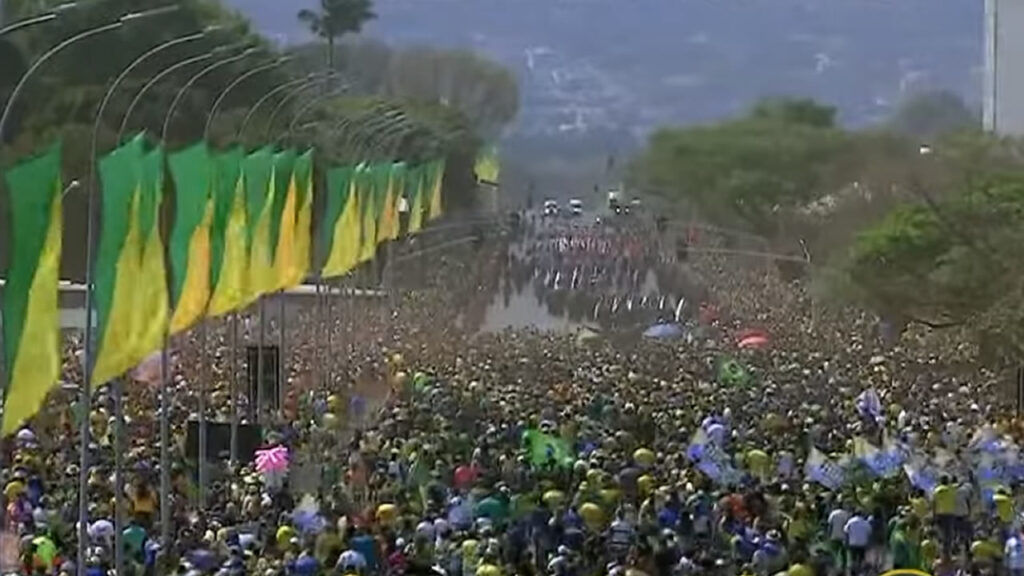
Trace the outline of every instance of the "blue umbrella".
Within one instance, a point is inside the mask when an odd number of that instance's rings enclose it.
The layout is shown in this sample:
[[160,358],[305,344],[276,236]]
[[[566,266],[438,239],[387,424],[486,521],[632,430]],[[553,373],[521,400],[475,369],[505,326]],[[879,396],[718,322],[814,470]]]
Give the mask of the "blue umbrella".
[[683,336],[683,329],[679,324],[673,323],[662,323],[660,324],[656,324],[648,328],[643,334],[643,337],[657,339],[674,339]]

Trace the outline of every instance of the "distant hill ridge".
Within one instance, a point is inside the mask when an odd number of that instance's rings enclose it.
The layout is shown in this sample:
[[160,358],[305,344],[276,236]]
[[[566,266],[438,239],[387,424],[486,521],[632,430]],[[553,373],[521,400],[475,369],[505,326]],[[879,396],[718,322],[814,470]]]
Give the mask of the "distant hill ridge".
[[[980,101],[983,19],[983,1],[971,0],[377,0],[378,19],[365,34],[399,44],[427,44],[474,48],[503,62],[519,74],[522,90],[521,113],[513,130],[521,136],[610,132],[639,137],[656,125],[694,123],[739,112],[761,96],[805,95],[838,105],[845,123],[859,125],[885,118],[902,97],[915,91],[940,89],[954,91],[975,106]],[[307,42],[311,37],[295,18],[296,11],[316,0],[226,0],[251,18],[259,29],[286,43]]]

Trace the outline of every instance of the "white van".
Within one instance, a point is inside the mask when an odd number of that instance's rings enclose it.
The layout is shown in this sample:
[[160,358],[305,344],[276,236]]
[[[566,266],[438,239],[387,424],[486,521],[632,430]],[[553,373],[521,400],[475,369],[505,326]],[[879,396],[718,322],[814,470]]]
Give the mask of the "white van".
[[570,212],[572,216],[582,216],[583,212],[583,204],[581,200],[577,199],[570,199],[569,204]]

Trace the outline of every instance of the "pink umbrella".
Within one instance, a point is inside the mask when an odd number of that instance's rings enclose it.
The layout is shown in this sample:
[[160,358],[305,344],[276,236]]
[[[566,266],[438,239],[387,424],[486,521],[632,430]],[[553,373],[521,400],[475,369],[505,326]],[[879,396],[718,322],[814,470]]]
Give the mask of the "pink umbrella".
[[151,385],[158,384],[160,380],[163,366],[162,355],[159,351],[152,354],[146,358],[132,370],[131,377],[133,380]]
[[267,449],[257,450],[255,453],[255,458],[256,470],[261,473],[280,472],[287,470],[289,462],[289,453],[286,447],[278,445]]
[[752,335],[744,338],[739,341],[738,346],[743,349],[750,348],[758,349],[767,346],[769,340],[766,336],[760,335]]

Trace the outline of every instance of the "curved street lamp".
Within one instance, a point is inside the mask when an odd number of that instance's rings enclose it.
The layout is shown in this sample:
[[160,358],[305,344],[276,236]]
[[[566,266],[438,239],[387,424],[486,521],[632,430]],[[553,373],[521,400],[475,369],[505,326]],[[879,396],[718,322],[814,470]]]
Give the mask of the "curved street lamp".
[[[90,159],[87,180],[87,208],[86,239],[87,262],[91,262],[91,254],[94,238],[93,216],[96,186],[96,165],[98,161],[98,137],[104,114],[115,91],[126,78],[139,66],[151,57],[175,46],[203,38],[209,32],[220,27],[214,26],[200,32],[178,37],[157,45],[134,59],[111,83],[102,99],[95,117],[91,138]],[[115,493],[120,496],[123,492],[123,476],[121,472],[121,449],[115,450],[115,468],[117,469]],[[115,422],[115,443],[119,448],[123,429],[123,418],[118,418]],[[123,547],[118,545],[116,549],[115,562],[118,569],[122,571],[124,562]],[[115,515],[116,536],[120,537],[123,527],[123,514],[119,513]],[[120,396],[121,392],[119,388],[115,393]],[[87,281],[87,288],[92,284]],[[115,385],[121,387],[120,382]]]
[[284,95],[272,111],[268,118],[267,127],[265,134],[268,140],[272,131],[274,123],[277,117],[282,111],[288,102],[293,98],[299,95],[307,89],[330,79],[334,75],[330,75],[316,79],[299,86],[292,91]]
[[239,61],[258,51],[258,48],[248,48],[240,54],[212,63],[205,67],[190,78],[176,94],[174,98],[171,102],[166,113],[161,134],[161,142],[166,143],[167,134],[169,129],[170,123],[178,105],[189,89],[201,78],[211,72],[226,65]]
[[299,121],[304,114],[316,106],[326,101],[344,94],[348,92],[349,87],[345,85],[329,92],[322,94],[311,99],[296,110],[292,120],[289,124],[286,134],[290,137],[294,131]]
[[101,34],[113,31],[132,21],[176,11],[179,7],[174,5],[140,12],[132,12],[124,15],[112,22],[82,31],[66,39],[52,47],[40,56],[21,77],[10,95],[0,118],[0,143],[5,141],[5,128],[13,109],[13,105],[18,99],[31,77],[46,63],[55,56],[69,47],[77,43]]
[[371,137],[372,130],[381,127],[386,127],[393,121],[403,121],[405,117],[404,113],[400,108],[395,108],[385,105],[384,107],[390,108],[387,112],[377,117],[368,117],[373,115],[371,114],[362,115],[355,120],[361,120],[366,119],[369,121],[364,125],[355,124],[350,132],[346,135],[344,140],[343,149],[347,151],[353,148],[357,141],[356,137],[362,137],[358,140],[359,146],[354,150],[358,153],[357,157],[362,154],[363,149],[365,145],[365,140]]
[[233,89],[247,79],[257,74],[274,68],[291,60],[291,57],[281,57],[262,65],[246,71],[224,88],[215,100],[208,114],[207,121],[204,130],[204,140],[208,140],[210,130],[219,108],[223,101],[230,92]]
[[117,141],[121,143],[130,118],[135,109],[149,90],[165,78],[178,70],[199,62],[205,61],[225,52],[248,46],[250,42],[242,42],[230,45],[216,47],[210,52],[182,60],[171,65],[149,80],[140,90],[133,99],[126,110],[118,130]]
[[250,108],[243,120],[239,128],[236,138],[241,139],[248,125],[254,116],[257,109],[274,96],[293,87],[300,85],[314,84],[336,75],[336,72],[327,72],[325,73],[313,73],[301,78],[296,79],[282,84],[269,91],[256,101]]
[[0,28],[0,37],[7,35],[22,29],[52,21],[59,17],[65,11],[77,6],[77,2],[70,2],[62,4],[47,12],[15,21],[7,25]]

